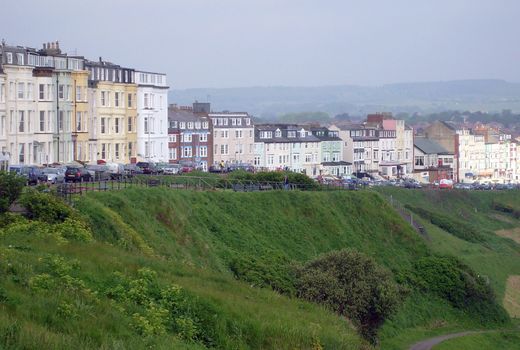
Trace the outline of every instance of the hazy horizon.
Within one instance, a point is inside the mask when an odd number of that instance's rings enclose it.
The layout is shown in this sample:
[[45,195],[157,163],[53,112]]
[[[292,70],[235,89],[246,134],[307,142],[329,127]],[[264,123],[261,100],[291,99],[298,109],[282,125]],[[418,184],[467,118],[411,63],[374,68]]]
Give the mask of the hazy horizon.
[[261,1],[222,0],[216,1],[193,0],[188,2],[152,0],[144,2],[136,0],[91,1],[76,5],[64,0],[37,1],[22,0],[3,4],[4,15],[0,35],[10,44],[40,48],[43,42],[59,40],[63,50],[95,60],[99,57],[127,67],[167,73],[171,89],[264,87],[377,86],[405,83],[484,79],[497,79],[520,83],[520,46],[514,45],[520,26],[516,18],[520,10],[520,2],[511,0],[492,1],[442,0],[427,3],[407,0],[365,2],[330,0],[317,2],[309,0]]

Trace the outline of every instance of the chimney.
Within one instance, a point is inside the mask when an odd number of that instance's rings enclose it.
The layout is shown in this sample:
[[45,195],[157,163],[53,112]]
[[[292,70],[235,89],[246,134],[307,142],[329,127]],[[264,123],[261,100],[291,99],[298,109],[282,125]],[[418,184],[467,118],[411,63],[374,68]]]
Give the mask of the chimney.
[[56,41],[55,44],[55,49],[59,50],[59,41]]
[[99,58],[99,62],[102,63],[102,57],[100,56]]

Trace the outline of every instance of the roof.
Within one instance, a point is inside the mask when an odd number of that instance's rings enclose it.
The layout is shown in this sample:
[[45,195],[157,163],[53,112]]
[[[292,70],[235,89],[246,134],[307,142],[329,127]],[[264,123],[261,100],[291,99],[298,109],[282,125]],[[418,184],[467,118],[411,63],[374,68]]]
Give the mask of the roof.
[[208,121],[208,119],[205,114],[201,114],[195,113],[191,110],[187,110],[175,108],[169,108],[168,111],[168,120],[173,120],[181,122],[184,121]]
[[414,146],[416,147],[424,153],[427,154],[453,154],[446,150],[446,149],[436,142],[430,139],[424,138],[415,138],[414,141]]

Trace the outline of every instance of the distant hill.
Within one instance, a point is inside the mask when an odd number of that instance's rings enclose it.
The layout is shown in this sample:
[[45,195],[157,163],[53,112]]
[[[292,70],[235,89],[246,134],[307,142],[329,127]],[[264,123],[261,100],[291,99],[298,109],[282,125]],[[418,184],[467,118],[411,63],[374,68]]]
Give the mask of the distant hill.
[[509,109],[520,112],[520,83],[514,83],[501,80],[458,80],[456,81],[405,83],[391,84],[372,87],[348,85],[313,87],[285,87],[281,86],[232,88],[203,88],[180,90],[171,90],[169,96],[171,103],[190,104],[195,100],[211,102],[213,110],[247,111],[258,117],[271,118],[288,113],[316,111],[326,112],[332,117],[337,114],[346,113],[360,116],[370,112],[380,111],[429,113],[447,110],[478,110],[494,112]]

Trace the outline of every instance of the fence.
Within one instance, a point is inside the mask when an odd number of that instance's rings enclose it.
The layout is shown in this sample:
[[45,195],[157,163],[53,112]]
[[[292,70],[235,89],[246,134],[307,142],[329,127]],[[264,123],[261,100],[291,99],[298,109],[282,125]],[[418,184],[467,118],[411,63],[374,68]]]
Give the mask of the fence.
[[415,221],[415,216],[413,212],[404,206],[391,195],[386,197],[386,198],[390,204],[399,214],[405,221],[409,222],[412,227],[413,227],[415,231],[425,238],[429,240],[429,237],[426,230],[424,226],[420,224],[416,219]]
[[73,196],[81,195],[91,192],[99,192],[126,189],[132,187],[160,187],[172,189],[199,190],[203,191],[210,190],[232,190],[236,192],[245,192],[277,190],[302,190],[306,191],[315,190],[337,190],[343,188],[335,186],[319,185],[300,183],[290,183],[266,181],[256,181],[206,177],[183,176],[177,175],[175,176],[142,176],[112,180],[101,180],[90,182],[75,182],[59,184],[56,187],[56,193],[61,197],[71,203]]

